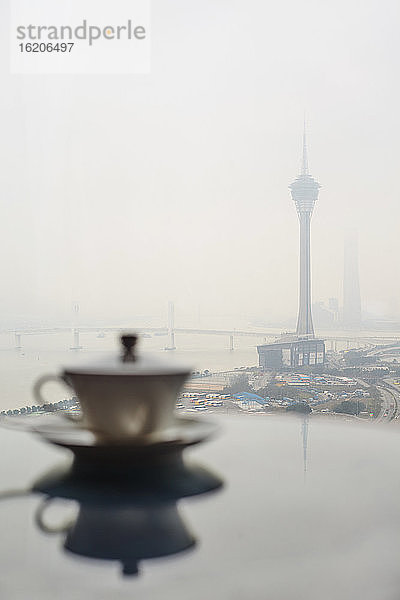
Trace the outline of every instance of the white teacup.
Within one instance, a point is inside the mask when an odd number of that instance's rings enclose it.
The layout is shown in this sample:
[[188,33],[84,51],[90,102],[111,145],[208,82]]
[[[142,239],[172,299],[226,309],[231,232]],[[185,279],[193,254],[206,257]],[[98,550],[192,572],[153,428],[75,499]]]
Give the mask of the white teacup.
[[137,337],[130,335],[121,337],[126,351],[122,357],[115,357],[90,365],[65,368],[60,375],[44,375],[35,384],[33,390],[36,401],[43,404],[45,401],[41,394],[41,388],[48,381],[62,381],[74,390],[82,410],[81,425],[93,431],[100,438],[121,441],[159,433],[173,425],[176,400],[180,389],[192,369],[149,358],[136,358],[133,352]]

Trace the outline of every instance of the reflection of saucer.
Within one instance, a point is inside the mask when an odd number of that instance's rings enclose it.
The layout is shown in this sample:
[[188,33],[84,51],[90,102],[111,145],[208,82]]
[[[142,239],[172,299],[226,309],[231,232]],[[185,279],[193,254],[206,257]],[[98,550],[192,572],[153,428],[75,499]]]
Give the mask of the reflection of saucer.
[[127,441],[103,440],[99,441],[93,432],[76,422],[66,420],[60,413],[41,416],[13,417],[3,418],[1,422],[8,428],[34,432],[38,434],[45,440],[54,444],[68,448],[74,451],[80,449],[92,450],[98,454],[101,449],[108,453],[114,449],[123,449],[124,453],[131,451],[136,453],[145,454],[163,450],[181,450],[188,446],[200,443],[214,434],[217,430],[217,426],[209,422],[193,418],[177,417],[173,425],[161,431],[144,435]]

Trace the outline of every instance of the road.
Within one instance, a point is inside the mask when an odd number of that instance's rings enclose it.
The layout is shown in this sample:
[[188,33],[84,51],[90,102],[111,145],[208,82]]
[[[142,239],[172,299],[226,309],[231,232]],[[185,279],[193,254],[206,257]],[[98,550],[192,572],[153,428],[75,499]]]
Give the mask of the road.
[[392,379],[386,379],[376,388],[381,392],[382,402],[380,413],[376,419],[376,422],[388,422],[398,417],[398,407],[400,407],[400,393]]

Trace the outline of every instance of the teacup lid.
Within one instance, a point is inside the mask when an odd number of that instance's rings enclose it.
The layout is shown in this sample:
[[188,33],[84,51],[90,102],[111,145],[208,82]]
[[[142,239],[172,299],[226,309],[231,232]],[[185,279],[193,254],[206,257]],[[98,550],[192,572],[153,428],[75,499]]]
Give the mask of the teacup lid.
[[150,354],[141,355],[136,353],[136,346],[139,336],[129,333],[121,335],[120,339],[122,347],[122,351],[120,355],[114,354],[110,354],[98,360],[83,364],[69,365],[64,368],[64,374],[111,375],[153,376],[170,375],[189,375],[193,369],[188,365],[166,360]]

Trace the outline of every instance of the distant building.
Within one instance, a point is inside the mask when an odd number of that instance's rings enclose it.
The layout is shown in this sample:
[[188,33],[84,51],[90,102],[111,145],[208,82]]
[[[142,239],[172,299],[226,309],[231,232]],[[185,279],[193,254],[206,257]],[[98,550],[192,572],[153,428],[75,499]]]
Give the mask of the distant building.
[[358,249],[357,236],[356,231],[346,235],[344,251],[344,269],[343,292],[343,325],[349,328],[359,329],[361,325],[361,302],[359,278],[358,259]]
[[339,319],[339,303],[337,298],[329,298],[327,305],[322,301],[314,303],[312,306],[313,317],[316,328],[323,329],[331,329],[337,327]]
[[340,319],[340,313],[339,302],[338,298],[329,298],[328,303],[328,308],[332,313],[334,316],[334,320],[336,324]]
[[334,327],[335,323],[335,313],[330,310],[325,306],[323,302],[317,302],[312,305],[313,315],[316,326],[318,328],[328,329]]
[[333,312],[339,313],[339,302],[338,298],[329,298],[328,303],[328,308]]

